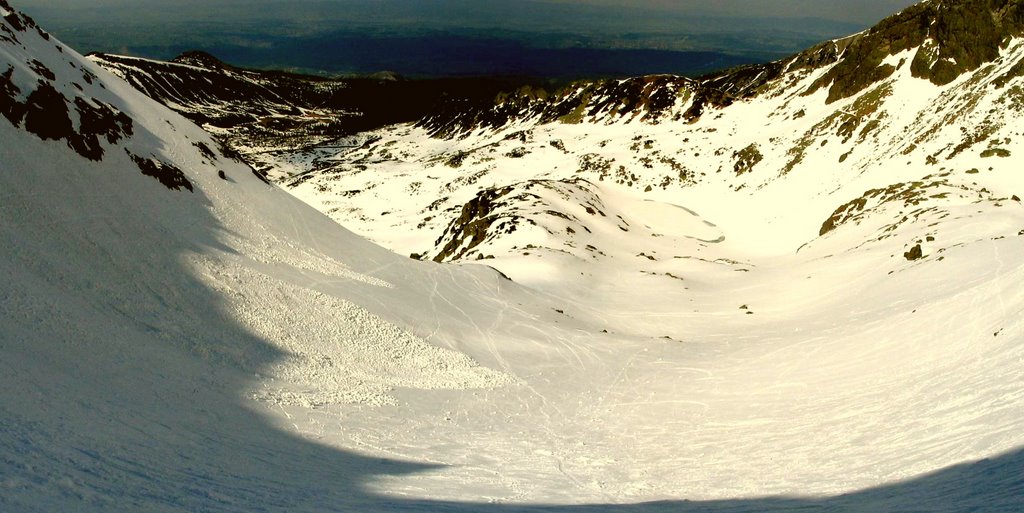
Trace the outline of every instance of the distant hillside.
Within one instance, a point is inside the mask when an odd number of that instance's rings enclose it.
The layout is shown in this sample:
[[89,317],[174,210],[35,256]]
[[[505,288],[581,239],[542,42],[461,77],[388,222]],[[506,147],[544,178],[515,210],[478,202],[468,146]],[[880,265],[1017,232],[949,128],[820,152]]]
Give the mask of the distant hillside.
[[[812,18],[769,18],[753,16],[695,17],[664,10],[539,2],[480,2],[442,0],[428,3],[406,0],[375,1],[361,0],[337,3],[261,1],[255,4],[242,0],[227,7],[214,2],[200,7],[194,2],[126,4],[118,8],[36,5],[29,11],[69,44],[87,50],[168,60],[185,51],[199,48],[240,66],[270,69],[292,69],[314,73],[371,73],[388,69],[407,76],[430,77],[521,74],[560,78],[588,78],[665,73],[695,75],[743,63],[764,62],[780,58],[817,43],[863,29],[855,24]],[[108,30],[115,23],[119,30]]]

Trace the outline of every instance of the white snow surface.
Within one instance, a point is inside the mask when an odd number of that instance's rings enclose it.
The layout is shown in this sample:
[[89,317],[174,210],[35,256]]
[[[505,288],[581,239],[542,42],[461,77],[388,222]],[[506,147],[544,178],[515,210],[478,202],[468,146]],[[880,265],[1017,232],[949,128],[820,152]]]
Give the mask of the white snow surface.
[[[214,145],[208,134],[52,39],[28,30],[0,48],[0,70],[14,65],[14,83],[27,92],[38,79],[26,63],[35,58],[57,72],[58,91],[107,101],[136,120],[133,136],[107,149],[103,162],[86,161],[60,141],[46,141],[0,120],[0,449],[0,511],[1021,511],[1024,485],[1024,208],[1011,196],[1024,192],[1018,115],[1010,111],[993,136],[1012,157],[981,158],[976,147],[936,166],[924,157],[960,139],[959,124],[925,134],[916,150],[904,156],[899,122],[974,86],[962,81],[943,88],[896,76],[883,111],[891,122],[869,142],[814,144],[799,164],[782,174],[792,143],[837,109],[851,108],[856,98],[825,107],[821,96],[783,92],[705,116],[697,125],[628,123],[531,126],[530,155],[499,158],[522,143],[486,132],[456,141],[432,139],[410,126],[387,129],[374,151],[392,155],[375,160],[346,150],[343,160],[367,164],[367,171],[342,175],[337,189],[371,191],[344,199],[303,185],[295,193],[386,247],[402,253],[425,250],[479,189],[549,179],[535,203],[511,205],[539,225],[486,243],[487,265],[418,262],[364,239],[227,158],[205,159],[192,143]],[[663,177],[646,170],[632,188],[576,174],[579,154],[596,153],[629,163],[644,140],[698,172],[697,185],[642,191]],[[942,180],[920,205],[873,196],[861,216],[820,237],[817,231],[837,207],[875,186]],[[153,154],[185,171],[196,192],[173,191],[139,172],[120,146]],[[731,150],[761,143],[765,159],[751,174],[732,174]],[[441,163],[447,153],[493,144],[497,159],[473,159],[461,170]],[[96,85],[76,91],[68,62],[98,75]],[[961,118],[964,126],[979,120],[1000,97],[987,96]],[[447,212],[419,228],[427,204],[445,196]],[[926,258],[910,261],[902,255],[920,239]],[[586,213],[584,203],[600,206],[605,216]],[[548,144],[562,139],[570,156]]]

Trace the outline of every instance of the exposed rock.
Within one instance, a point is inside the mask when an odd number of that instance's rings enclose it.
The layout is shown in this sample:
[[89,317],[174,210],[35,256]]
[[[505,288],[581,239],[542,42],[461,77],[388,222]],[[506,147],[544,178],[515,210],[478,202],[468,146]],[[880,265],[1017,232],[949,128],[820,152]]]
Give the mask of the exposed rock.
[[199,151],[202,156],[212,163],[216,159],[216,155],[213,151],[208,145],[203,142],[197,142],[192,143]]
[[904,253],[904,257],[909,261],[914,261],[923,258],[923,250],[921,244],[917,244],[907,252]]
[[52,70],[51,70],[38,60],[34,59],[28,63],[33,72],[50,82],[56,80],[56,76]]
[[1006,158],[1011,156],[1011,152],[1005,149],[1001,148],[990,148],[983,151],[980,155],[983,158],[988,158],[995,157]]
[[224,63],[209,53],[201,51],[194,50],[182,53],[173,59],[172,62],[210,69],[232,69],[232,67]]
[[74,100],[76,109],[79,115],[79,127],[78,132],[71,134],[68,139],[69,146],[76,150],[79,154],[92,160],[98,160],[102,159],[104,152],[99,140],[102,136],[109,144],[114,144],[126,137],[130,137],[133,133],[133,123],[132,119],[112,106],[94,99],[89,101],[79,97]]
[[154,158],[144,158],[133,154],[126,150],[130,158],[139,168],[143,174],[154,178],[169,189],[176,190],[186,189],[191,192],[194,192],[192,183],[187,179],[182,171],[173,165]]
[[67,101],[64,96],[49,83],[40,83],[36,90],[28,96],[25,108],[25,129],[45,140],[55,140],[68,139],[74,133],[71,120],[69,116]]
[[[420,124],[436,136],[451,138],[478,129],[498,129],[513,120],[539,118],[540,124],[556,121],[575,123],[591,118],[639,117],[655,124],[681,99],[692,99],[689,108],[678,117],[691,122],[700,118],[709,106],[726,107],[736,99],[757,96],[770,83],[788,73],[837,64],[807,89],[806,94],[828,87],[827,103],[853,96],[892,76],[897,67],[883,62],[890,55],[917,48],[910,66],[914,76],[942,85],[997,58],[1008,37],[1024,34],[1024,11],[1019,0],[961,0],[954,2],[922,2],[888,18],[866,32],[842,39],[826,42],[786,59],[766,64],[739,67],[703,77],[698,80],[669,76],[651,76],[619,80],[578,82],[551,93],[533,88],[498,96],[494,102],[473,104],[464,102],[453,103],[427,116]],[[1024,63],[1012,69],[998,86],[1013,77],[1024,73]]]
[[[458,218],[452,221],[444,233],[434,244],[438,245],[445,244],[441,250],[433,259],[438,262],[459,259],[469,251],[484,241],[488,235],[488,231],[497,219],[491,215],[499,200],[514,190],[510,186],[499,189],[487,189],[481,192],[472,200],[464,205]],[[508,230],[515,231],[514,222]]]
[[21,127],[23,121],[25,130],[45,140],[63,140],[79,154],[92,160],[101,160],[104,152],[100,138],[112,144],[133,133],[133,122],[129,117],[112,106],[94,99],[75,97],[73,102],[78,121],[76,128],[69,111],[69,100],[50,83],[54,75],[50,70],[37,61],[32,61],[30,66],[35,73],[45,75],[39,79],[37,88],[29,94],[24,103],[19,100],[21,91],[13,82],[13,66],[0,75],[0,112],[14,126]]
[[530,152],[524,147],[517,147],[505,155],[509,158],[523,158]]
[[813,84],[808,93],[829,86],[828,103],[855,95],[891,75],[896,70],[893,66],[883,63],[886,57],[906,50],[917,49],[911,64],[912,76],[928,80],[937,85],[949,84],[963,73],[973,71],[997,58],[1007,38],[1024,34],[1024,8],[1021,0],[961,0],[940,2],[936,1],[918,3],[883,21],[866,32],[841,41],[846,46],[837,65]]
[[12,125],[19,126],[25,114],[25,106],[18,100],[21,93],[20,89],[14,85],[12,79],[14,68],[10,67],[4,73],[0,74],[0,113],[9,120]]
[[124,79],[135,88],[201,125],[209,125],[230,130],[226,143],[236,148],[263,146],[291,148],[303,147],[398,123],[415,122],[431,112],[448,107],[455,109],[482,103],[493,105],[495,96],[512,85],[522,85],[522,79],[500,78],[448,79],[407,81],[394,76],[329,78],[276,71],[250,70],[228,65],[206,52],[185,52],[169,63],[101,53],[90,54],[89,58]]
[[737,176],[753,171],[754,167],[763,160],[763,156],[759,150],[757,143],[752,143],[743,149],[733,153],[733,157],[735,160],[734,171]]
[[[715,89],[702,89],[694,79],[669,75],[655,75],[618,80],[583,81],[570,84],[551,93],[539,88],[521,88],[515,92],[498,94],[492,101],[478,102],[453,101],[439,106],[419,122],[419,126],[427,129],[436,137],[454,138],[478,129],[497,129],[508,125],[511,121],[536,118],[540,124],[557,122],[573,124],[596,118],[623,119],[641,119],[650,123],[657,123],[663,120],[696,119],[702,114],[705,104],[724,105],[731,101],[730,96]],[[696,106],[684,114],[673,111],[674,107],[693,96]]]
[[893,184],[887,187],[868,190],[862,196],[839,207],[823,224],[819,232],[822,236],[845,224],[858,223],[871,211],[885,205],[893,205],[909,209],[912,213],[898,221],[884,228],[879,238],[889,237],[900,224],[923,214],[925,210],[924,205],[936,200],[944,200],[954,195],[970,201],[998,203],[998,199],[987,189],[949,182],[950,173],[946,172],[936,175],[928,175],[917,181]]

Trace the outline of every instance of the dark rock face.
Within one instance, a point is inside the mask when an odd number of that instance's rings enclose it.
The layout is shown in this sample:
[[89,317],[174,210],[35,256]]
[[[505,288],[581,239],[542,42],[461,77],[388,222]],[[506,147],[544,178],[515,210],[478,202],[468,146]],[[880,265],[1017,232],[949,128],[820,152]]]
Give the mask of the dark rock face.
[[502,91],[522,85],[523,80],[498,78],[418,80],[414,81],[383,77],[328,78],[275,71],[252,70],[231,66],[206,53],[193,51],[182,54],[171,62],[164,63],[99,53],[89,55],[94,61],[122,77],[141,92],[175,110],[200,125],[207,124],[232,130],[232,140],[239,139],[245,146],[267,142],[276,146],[287,145],[292,138],[296,147],[307,145],[310,139],[342,137],[396,123],[414,122],[431,112],[437,105],[490,103]]
[[92,160],[101,160],[104,152],[99,140],[102,136],[110,144],[115,144],[124,137],[133,135],[133,123],[130,117],[111,106],[97,100],[88,101],[80,97],[76,97],[74,103],[79,116],[79,131],[69,136],[69,145],[81,155]]
[[193,186],[181,170],[174,166],[154,158],[144,158],[133,154],[126,150],[130,158],[139,168],[144,175],[152,177],[168,188],[174,190],[186,189],[191,192],[194,192]]
[[756,165],[763,160],[763,156],[759,150],[755,142],[743,149],[733,153],[733,158],[735,159],[734,170],[737,176],[753,171]]
[[0,43],[18,44],[18,40],[14,30],[8,25],[8,24],[4,23],[0,25]]
[[28,63],[30,67],[37,75],[51,82],[56,81],[56,75],[40,61],[34,59]]
[[3,18],[14,31],[24,32],[26,28],[26,24],[24,19],[18,12],[14,10],[6,0],[0,0],[0,7],[4,8],[11,11],[8,15],[4,16]]
[[31,17],[19,12],[15,9],[5,0],[0,0],[0,6],[11,12],[2,17],[4,23],[0,23],[0,41],[4,41],[17,44],[18,40],[17,33],[22,33],[27,32],[31,29],[35,31],[40,37],[47,41],[51,40],[49,34],[42,30]]
[[198,51],[190,51],[182,54],[173,59],[173,62],[204,68],[216,70],[217,69],[234,69],[229,66],[212,55],[206,52]]
[[[487,189],[481,192],[473,199],[464,205],[459,217],[451,222],[443,235],[436,240],[435,245],[441,245],[445,240],[449,240],[433,260],[443,262],[447,260],[457,260],[487,239],[490,229],[497,219],[492,213],[499,204],[500,199],[512,192],[511,186],[499,189]],[[514,221],[511,227],[511,231],[515,231]]]
[[207,59],[187,54],[178,58],[184,66],[174,63],[159,63],[104,54],[93,54],[100,64],[123,76],[133,87],[165,105],[217,106],[217,108],[198,108],[183,113],[195,122],[225,128],[244,123],[254,122],[265,116],[285,115],[295,112],[297,108],[292,100],[242,75],[235,74],[211,57]]
[[64,96],[55,89],[51,84],[43,82],[27,97],[25,119],[25,129],[45,140],[55,140],[68,139],[74,132],[68,111],[67,102]]
[[855,95],[892,75],[896,68],[883,62],[886,58],[906,50],[918,48],[911,62],[912,75],[930,81],[937,85],[948,84],[960,76],[996,59],[1011,37],[1024,34],[1024,2],[1020,0],[955,0],[923,2],[912,6],[880,23],[866,32],[844,39],[824,43],[788,59],[761,65],[745,66],[701,78],[702,86],[717,89],[735,97],[755,96],[762,86],[790,71],[817,68],[836,63],[835,67],[813,84],[806,94],[828,87],[828,104]]
[[[15,84],[16,66],[6,62],[6,70],[0,73],[0,113],[15,127],[22,128],[44,140],[63,140],[71,148],[84,157],[97,161],[102,159],[104,153],[101,138],[112,144],[133,133],[133,122],[129,117],[112,106],[91,98],[76,96],[70,99],[58,89],[57,76],[51,68],[36,58],[23,63],[30,71],[29,79],[36,81],[35,89],[25,92]],[[17,44],[17,35],[33,29],[45,40],[49,40],[49,36],[39,28],[31,18],[14,11],[6,1],[0,0],[0,7],[10,10],[1,23],[3,41],[9,44]],[[86,83],[92,84],[96,76],[87,70],[81,70]],[[73,84],[78,91],[85,92],[81,85]],[[79,69],[74,63],[70,63],[73,68]]]
[[76,130],[70,114],[68,99],[49,82],[40,80],[36,89],[30,93],[24,102],[18,101],[21,91],[12,82],[13,68],[0,75],[0,112],[13,126],[20,127],[24,121],[24,129],[44,140],[65,140],[68,146],[84,157],[96,161],[101,160],[104,153],[100,138],[104,139],[111,145],[133,134],[133,123],[131,118],[109,105],[97,100],[75,97],[73,103],[79,122]]
[[[644,120],[654,120],[686,89],[693,95],[692,107],[682,116],[687,121],[698,120],[708,106],[725,107],[736,99],[757,96],[768,83],[794,71],[836,65],[813,84],[804,94],[828,88],[827,103],[853,96],[892,76],[897,67],[882,63],[887,57],[909,49],[918,48],[911,62],[911,73],[916,77],[943,85],[996,59],[1011,37],[1024,35],[1024,0],[955,0],[918,3],[883,21],[868,31],[845,39],[826,42],[787,59],[765,64],[739,67],[692,80],[679,77],[643,77],[621,81],[602,81],[572,84],[551,94],[542,90],[524,89],[512,94],[499,96],[495,101],[472,104],[462,101],[442,106],[419,123],[438,137],[452,137],[479,128],[497,128],[513,120],[539,116],[541,124],[555,121],[578,122],[582,117],[603,114],[622,116],[645,110]],[[1010,77],[1024,74],[1024,64],[1010,71]],[[679,87],[663,87],[674,81]]]
[[[474,260],[484,260],[495,257],[482,253],[482,246],[524,229],[540,229],[552,235],[565,234],[571,237],[577,233],[592,233],[587,221],[570,211],[563,211],[560,203],[552,204],[548,198],[557,198],[578,203],[591,216],[608,217],[595,193],[596,186],[586,179],[577,178],[569,180],[535,179],[501,187],[493,187],[482,190],[472,199],[463,205],[457,217],[448,224],[444,232],[434,243],[434,249],[426,252],[413,254],[411,258],[422,259],[434,255],[433,260],[439,262]],[[529,251],[543,249],[543,247],[530,244],[520,249]],[[547,225],[548,221],[555,221],[558,228]],[[564,251],[563,246],[549,250]],[[619,226],[624,231],[629,231],[627,227]]]
[[700,87],[696,81],[683,77],[667,75],[657,75],[618,80],[588,81],[573,83],[552,92],[536,87],[523,87],[511,93],[503,93],[489,100],[472,102],[457,98],[440,105],[417,123],[436,137],[454,137],[478,129],[498,129],[515,120],[537,118],[540,123],[579,123],[590,117],[639,118],[651,123],[657,123],[664,119],[680,98],[693,95],[697,108],[671,119],[677,121],[684,119],[691,121],[700,115],[704,104],[726,105],[730,99],[719,91]]
[[20,89],[13,83],[12,79],[14,68],[10,67],[6,72],[0,74],[0,112],[12,125],[19,126],[25,114],[25,106],[18,99],[21,93]]
[[907,252],[904,253],[904,257],[909,261],[914,261],[923,258],[923,250],[921,245],[917,244]]
[[948,84],[964,73],[976,70],[986,63],[993,61],[1011,37],[1024,34],[1024,0],[959,0],[941,2],[935,1],[916,4],[883,21],[867,32],[845,40],[846,46],[839,63],[812,86],[808,93],[829,86],[828,102],[850,97],[891,75],[895,68],[881,63],[887,57],[912,48],[918,48],[911,64],[911,72],[916,77],[928,80],[937,85]]
[[[56,74],[43,62],[33,59],[24,63],[30,69],[28,80],[19,80],[22,84],[35,79],[35,88],[25,92],[14,83],[17,67],[6,62],[6,70],[0,73],[0,114],[14,126],[34,135],[45,141],[65,141],[67,146],[83,157],[95,161],[103,160],[104,144],[113,145],[134,133],[133,119],[113,106],[85,95],[66,96],[59,88],[67,86],[58,83]],[[156,159],[139,157],[125,150],[143,174],[154,178],[170,189],[193,191],[193,187],[179,168]],[[0,6],[13,12],[3,17],[4,40],[10,43],[17,33],[35,29],[45,41],[50,39],[31,19],[12,10],[5,0],[0,0]],[[97,77],[87,70],[81,69],[83,80],[92,85]],[[80,84],[73,83],[74,88],[81,93],[86,93]],[[73,62],[67,62],[72,68],[79,69]],[[213,154],[212,150],[206,148],[206,154]]]
[[701,77],[699,81],[705,89],[718,91],[722,94],[732,98],[749,98],[757,95],[765,85],[781,77],[788,72],[810,69],[815,69],[835,63],[840,57],[841,47],[837,43],[830,41],[816,46],[787,59],[768,63],[743,66]]
[[913,62],[912,71],[916,76],[927,78],[937,84],[946,84],[957,78],[962,73],[975,70],[998,57],[1000,51],[1008,42],[1010,37],[1024,34],[1024,3],[1018,0],[973,0],[935,5],[934,25],[930,31],[930,37],[938,42],[934,47],[937,51],[935,58],[922,51],[918,52]]
[[216,155],[213,151],[209,146],[202,142],[194,142],[193,144],[199,151],[202,156],[212,163],[216,159]]

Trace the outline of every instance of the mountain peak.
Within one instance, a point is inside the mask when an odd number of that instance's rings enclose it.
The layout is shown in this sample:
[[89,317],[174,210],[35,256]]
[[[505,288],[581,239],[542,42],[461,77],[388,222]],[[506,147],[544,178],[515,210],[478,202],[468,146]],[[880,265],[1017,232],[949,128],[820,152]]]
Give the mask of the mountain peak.
[[1024,0],[931,0],[916,4],[884,20],[869,30],[833,43],[843,48],[838,64],[811,86],[808,94],[824,87],[829,87],[828,102],[850,97],[893,74],[898,67],[883,61],[902,52],[912,52],[911,69],[913,76],[941,85],[950,83],[965,73],[973,71],[996,59],[1012,38],[1024,34]]
[[14,9],[6,0],[0,0],[0,17],[5,21],[7,26],[0,24],[0,42],[11,42],[15,39],[14,32],[24,32],[30,29],[34,29],[43,37],[47,39],[49,37],[35,22],[31,17]]
[[198,50],[191,50],[183,53],[174,58],[172,62],[210,69],[220,69],[230,67],[214,56],[206,52]]

